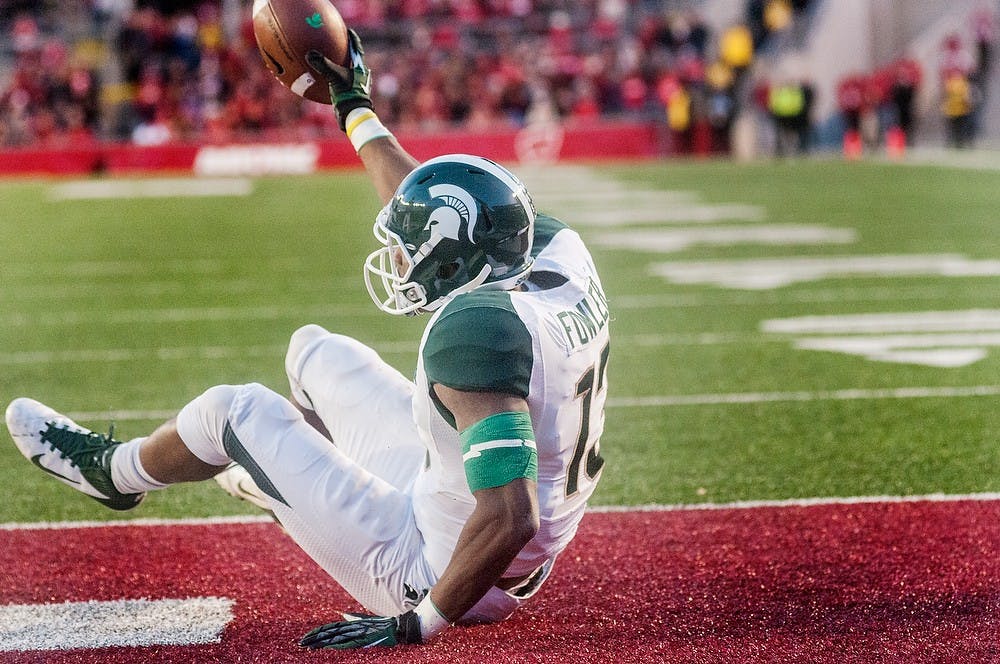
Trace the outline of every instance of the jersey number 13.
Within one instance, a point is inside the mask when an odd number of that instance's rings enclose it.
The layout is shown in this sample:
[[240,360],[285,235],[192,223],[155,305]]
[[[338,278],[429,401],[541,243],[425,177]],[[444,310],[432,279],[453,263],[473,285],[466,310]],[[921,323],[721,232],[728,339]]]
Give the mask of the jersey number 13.
[[[566,484],[566,497],[571,497],[579,491],[581,481],[592,482],[604,465],[604,460],[600,454],[599,437],[589,441],[590,432],[591,408],[594,394],[603,390],[606,380],[606,369],[611,345],[607,344],[602,349],[598,364],[589,368],[581,377],[576,386],[576,398],[581,401],[581,422],[574,453],[569,466]],[[586,478],[581,479],[581,469]]]

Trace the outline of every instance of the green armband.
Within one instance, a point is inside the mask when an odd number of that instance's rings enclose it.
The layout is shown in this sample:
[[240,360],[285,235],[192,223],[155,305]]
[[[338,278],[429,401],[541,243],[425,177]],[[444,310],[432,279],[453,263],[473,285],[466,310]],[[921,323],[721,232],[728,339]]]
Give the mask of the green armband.
[[460,433],[463,449],[463,459],[468,483],[471,491],[502,486],[518,478],[525,478],[537,482],[537,451],[530,416],[527,412],[506,412],[488,416]]

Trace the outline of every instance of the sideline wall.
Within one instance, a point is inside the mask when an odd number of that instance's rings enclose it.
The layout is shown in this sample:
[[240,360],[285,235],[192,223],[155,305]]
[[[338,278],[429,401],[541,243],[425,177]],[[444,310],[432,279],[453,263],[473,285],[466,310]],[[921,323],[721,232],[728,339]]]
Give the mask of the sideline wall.
[[[346,137],[337,136],[325,141],[286,143],[247,143],[220,145],[170,144],[159,146],[93,143],[61,148],[33,148],[0,150],[0,175],[82,175],[91,174],[136,175],[158,171],[187,172],[202,175],[257,175],[287,173],[309,173],[319,170],[361,166]],[[652,123],[599,123],[585,126],[564,127],[553,125],[530,127],[522,130],[487,133],[448,132],[430,135],[398,135],[399,140],[419,160],[446,153],[463,152],[479,154],[498,161],[545,162],[564,160],[649,159],[665,154],[662,127]]]

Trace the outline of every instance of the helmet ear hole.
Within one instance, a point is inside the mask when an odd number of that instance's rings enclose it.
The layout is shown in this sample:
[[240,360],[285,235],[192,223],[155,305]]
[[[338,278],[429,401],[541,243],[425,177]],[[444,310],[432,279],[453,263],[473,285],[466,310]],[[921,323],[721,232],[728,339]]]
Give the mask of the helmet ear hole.
[[456,261],[454,261],[440,266],[437,271],[437,277],[443,280],[449,280],[453,278],[460,269],[460,264]]

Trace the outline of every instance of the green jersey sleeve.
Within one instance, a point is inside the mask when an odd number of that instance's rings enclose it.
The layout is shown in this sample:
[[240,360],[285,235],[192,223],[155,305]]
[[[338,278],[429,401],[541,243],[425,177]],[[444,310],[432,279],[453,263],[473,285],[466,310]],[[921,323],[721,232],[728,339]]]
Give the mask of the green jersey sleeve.
[[450,302],[429,331],[423,350],[423,365],[430,385],[441,384],[457,390],[508,393],[523,397],[528,395],[533,360],[532,339],[524,323],[515,311],[508,293],[500,291],[481,291],[463,295]]

